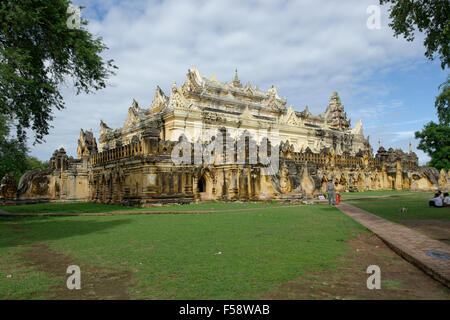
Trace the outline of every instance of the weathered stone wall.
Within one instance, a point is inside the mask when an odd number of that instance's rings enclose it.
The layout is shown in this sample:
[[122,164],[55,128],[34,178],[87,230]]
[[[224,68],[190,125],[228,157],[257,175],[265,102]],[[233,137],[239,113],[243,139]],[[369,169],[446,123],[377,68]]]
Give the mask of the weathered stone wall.
[[439,188],[445,190],[450,188],[448,172],[418,166],[417,157],[412,153],[406,154],[399,150],[385,150],[381,147],[374,157],[367,153],[360,153],[356,156],[334,154],[333,150],[325,149],[320,153],[313,153],[308,149],[304,152],[295,152],[293,146],[286,142],[274,149],[279,150],[279,171],[272,175],[263,175],[264,166],[258,163],[252,165],[249,150],[253,141],[249,140],[242,151],[235,143],[235,161],[239,151],[245,155],[243,163],[218,162],[219,157],[213,153],[214,162],[197,164],[173,164],[172,153],[178,143],[160,140],[156,133],[153,135],[149,134],[146,139],[135,143],[77,159],[68,158],[63,150],[56,151],[50,162],[51,166],[47,171],[31,171],[22,177],[17,195],[19,199],[76,200],[84,200],[131,205],[148,205],[158,203],[186,203],[195,201],[214,200],[230,201],[237,200],[263,201],[268,200],[297,200],[324,192],[328,178],[338,182],[343,191],[390,190],[435,190]]
[[[8,177],[3,180],[0,189],[0,198],[13,198],[22,201],[92,201],[127,204],[180,203],[207,200],[294,200],[324,192],[328,179],[335,179],[344,191],[387,190],[449,190],[449,172],[418,166],[418,159],[411,149],[407,152],[379,147],[375,156],[369,141],[364,135],[361,120],[353,129],[338,95],[334,92],[324,113],[312,116],[307,106],[301,113],[294,110],[293,106],[286,107],[286,100],[279,97],[275,86],[263,92],[256,86],[242,85],[236,74],[231,84],[218,81],[214,76],[210,79],[201,76],[195,67],[188,71],[185,83],[180,87],[174,84],[169,97],[158,87],[150,109],[142,109],[134,99],[122,128],[112,129],[102,122],[99,148],[92,132],[81,130],[77,150],[78,159],[68,157],[63,148],[54,152],[48,170],[27,172],[21,179],[16,193]],[[276,171],[267,176],[267,166],[262,159],[269,154],[261,151],[273,148],[276,155]],[[176,163],[173,159],[174,154],[183,155],[189,154],[187,161]],[[208,149],[212,144],[222,141],[225,149]],[[187,149],[177,149],[182,142]]]

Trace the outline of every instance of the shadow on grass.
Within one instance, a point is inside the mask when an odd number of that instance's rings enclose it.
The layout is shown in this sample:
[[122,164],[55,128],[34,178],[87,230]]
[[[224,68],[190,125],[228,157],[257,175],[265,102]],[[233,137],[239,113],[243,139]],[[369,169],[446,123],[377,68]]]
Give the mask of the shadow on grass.
[[100,232],[126,224],[131,222],[131,219],[124,219],[108,221],[102,220],[74,220],[72,219],[68,220],[63,217],[41,218],[28,218],[24,221],[23,218],[0,217],[0,244],[0,248],[13,247],[21,245],[25,245],[42,242],[50,240],[55,240],[86,235],[92,233]]

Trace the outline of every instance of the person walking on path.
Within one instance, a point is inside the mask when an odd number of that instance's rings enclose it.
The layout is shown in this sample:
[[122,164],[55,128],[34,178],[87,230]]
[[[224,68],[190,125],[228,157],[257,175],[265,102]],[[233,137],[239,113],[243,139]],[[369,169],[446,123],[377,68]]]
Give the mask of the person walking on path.
[[329,205],[334,205],[336,204],[335,197],[335,187],[331,179],[330,180],[329,178],[328,183],[326,186],[326,190],[328,194]]

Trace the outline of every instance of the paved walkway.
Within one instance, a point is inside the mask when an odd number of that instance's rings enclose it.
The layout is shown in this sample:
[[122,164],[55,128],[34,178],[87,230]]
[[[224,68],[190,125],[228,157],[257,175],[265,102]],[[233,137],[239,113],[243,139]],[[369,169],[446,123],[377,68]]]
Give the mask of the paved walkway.
[[380,238],[397,253],[407,260],[423,270],[434,278],[450,288],[450,260],[442,260],[437,257],[432,257],[426,253],[432,251],[438,251],[437,256],[440,253],[446,254],[448,259],[450,255],[450,246],[442,242],[430,238],[421,233],[396,223],[388,221],[375,215],[347,203],[342,203],[336,206],[338,209],[364,226]]

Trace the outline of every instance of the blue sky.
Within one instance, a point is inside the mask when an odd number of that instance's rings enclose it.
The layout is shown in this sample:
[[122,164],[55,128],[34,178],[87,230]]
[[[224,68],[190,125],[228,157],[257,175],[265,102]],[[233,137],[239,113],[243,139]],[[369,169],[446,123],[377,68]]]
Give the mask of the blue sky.
[[110,79],[110,87],[92,95],[76,95],[70,84],[62,88],[67,108],[54,113],[53,129],[43,145],[30,146],[31,154],[46,161],[56,148],[64,147],[70,155],[76,156],[76,147],[80,129],[92,129],[98,139],[100,119],[113,128],[122,126],[134,97],[142,108],[148,108],[151,104],[157,84],[167,93],[174,81],[182,86],[188,69],[194,64],[203,76],[210,77],[214,74],[218,80],[230,82],[237,67],[242,84],[249,82],[265,90],[275,84],[280,95],[287,98],[287,103],[301,112],[307,104],[313,114],[324,112],[333,91],[338,91],[353,127],[361,118],[365,136],[370,135],[370,141],[376,151],[379,139],[383,146],[407,150],[410,140],[422,164],[429,158],[415,147],[419,144],[414,138],[414,131],[420,130],[426,122],[437,120],[434,102],[440,84],[445,80],[447,72],[441,70],[439,61],[430,62],[424,57],[423,36],[419,34],[415,42],[408,42],[401,38],[394,38],[392,30],[388,26],[387,9],[382,7],[380,30],[369,30],[365,24],[369,16],[366,11],[368,6],[378,4],[378,0],[349,0],[345,1],[319,0],[286,1],[190,0],[156,1],[72,0],[75,5],[85,6],[81,13],[89,22],[88,28],[94,35],[102,37],[110,49],[104,57],[114,59],[119,68],[117,75]]

